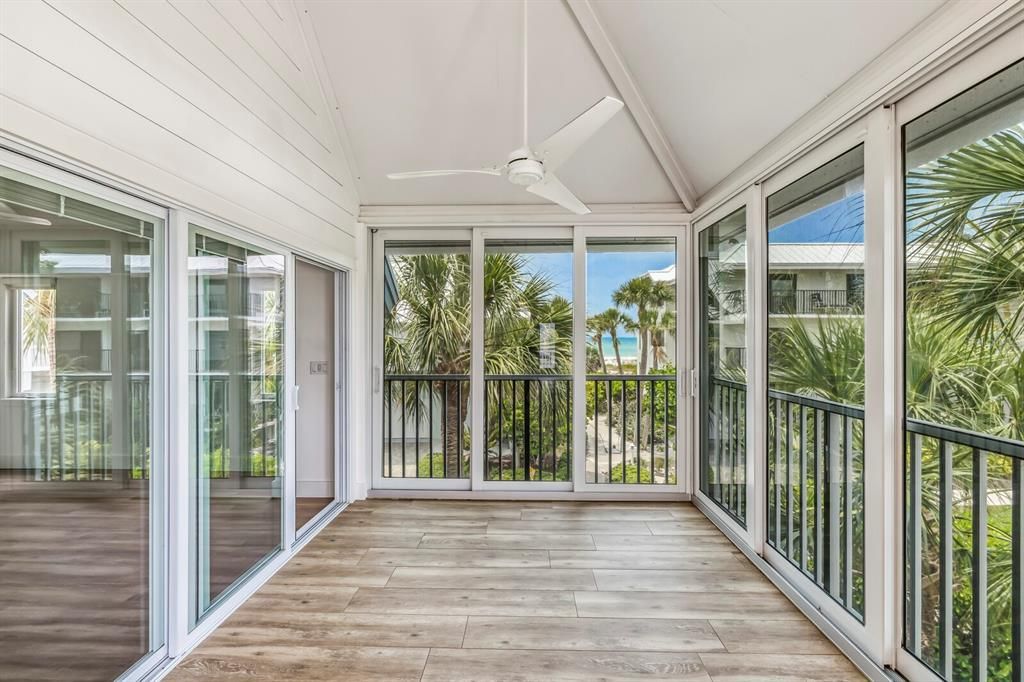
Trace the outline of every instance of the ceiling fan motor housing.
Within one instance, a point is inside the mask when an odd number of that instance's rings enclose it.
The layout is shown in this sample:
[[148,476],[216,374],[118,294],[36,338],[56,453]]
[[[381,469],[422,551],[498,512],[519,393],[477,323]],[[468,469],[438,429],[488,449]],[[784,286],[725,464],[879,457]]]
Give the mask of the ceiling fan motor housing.
[[507,167],[507,177],[512,183],[522,186],[529,186],[541,181],[544,177],[544,170],[543,163],[533,158],[525,157],[521,157],[510,160]]

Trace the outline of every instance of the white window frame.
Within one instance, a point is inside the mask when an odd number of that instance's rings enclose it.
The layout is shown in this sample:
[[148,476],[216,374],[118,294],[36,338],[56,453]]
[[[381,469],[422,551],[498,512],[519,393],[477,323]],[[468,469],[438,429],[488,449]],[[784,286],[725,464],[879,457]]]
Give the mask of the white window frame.
[[887,532],[891,535],[894,574],[891,578],[894,596],[893,602],[889,658],[897,669],[910,679],[936,681],[942,679],[903,646],[905,608],[904,553],[904,507],[905,453],[903,420],[905,416],[904,338],[905,298],[904,276],[905,266],[905,234],[903,140],[903,128],[907,124],[1024,58],[1020,46],[1024,41],[1024,25],[1018,25],[995,41],[892,104],[890,108],[891,132],[887,153],[891,160],[891,186],[894,190],[892,211],[886,217],[892,228],[886,242],[886,264],[894,280],[891,309],[887,310],[885,342],[892,355],[893,384],[888,396],[892,403],[887,409],[887,417],[891,422],[885,445],[893,452],[891,475],[895,482],[892,519]]
[[[471,247],[471,276],[475,282],[478,270],[472,258],[473,230],[465,228],[412,229],[376,229],[372,235],[371,272],[371,309],[367,318],[371,326],[372,368],[370,437],[372,465],[371,488],[377,490],[414,491],[469,491],[472,486],[472,479],[478,468],[475,458],[471,456],[470,478],[441,478],[385,477],[383,470],[383,419],[384,333],[382,312],[384,308],[384,288],[383,275],[385,264],[385,241],[428,241],[469,243]],[[471,418],[471,441],[475,446],[478,429],[475,413]],[[482,306],[475,299],[475,288],[472,306],[474,343],[477,310]],[[470,373],[472,396],[476,388]]]
[[758,485],[765,475],[764,465],[766,424],[766,406],[764,385],[765,363],[753,361],[764,356],[755,342],[764,332],[766,321],[760,313],[765,288],[755,285],[764,279],[764,263],[761,257],[765,237],[758,228],[761,198],[760,187],[754,186],[723,203],[694,223],[692,242],[693,264],[691,278],[693,321],[693,337],[695,382],[701,382],[699,356],[702,331],[701,304],[704,293],[701,289],[699,272],[700,242],[703,232],[721,220],[742,209],[745,213],[746,230],[745,315],[745,347],[747,355],[746,424],[745,435],[746,529],[700,489],[702,409],[699,390],[693,401],[693,430],[691,434],[693,498],[704,513],[713,517],[720,526],[724,525],[758,552],[762,552],[764,513],[764,485]]
[[[573,492],[606,495],[628,495],[630,499],[689,499],[693,489],[692,468],[693,449],[690,436],[694,424],[691,407],[693,401],[690,378],[694,366],[692,337],[693,315],[692,298],[689,294],[692,248],[689,237],[689,224],[663,226],[603,225],[599,226],[579,225],[573,231],[574,248],[573,289],[574,326],[573,403]],[[676,292],[677,311],[675,340],[676,344],[676,484],[588,483],[586,477],[586,373],[587,239],[603,237],[671,238],[675,240]]]
[[[762,259],[765,275],[768,266],[766,201],[772,194],[859,145],[864,144],[865,228],[865,425],[863,482],[865,495],[864,524],[864,583],[865,587],[864,620],[863,624],[810,580],[783,555],[762,540],[762,554],[766,561],[857,646],[877,660],[883,660],[888,627],[884,604],[891,593],[886,584],[886,549],[883,543],[869,542],[866,538],[876,538],[885,526],[886,510],[892,508],[892,481],[884,482],[885,461],[889,454],[878,448],[872,435],[882,422],[883,414],[875,397],[884,388],[880,385],[876,359],[881,358],[882,338],[874,331],[881,312],[877,304],[883,300],[883,273],[879,271],[881,263],[878,257],[879,238],[885,226],[879,221],[886,194],[883,181],[878,172],[878,147],[886,145],[886,129],[880,116],[873,114],[854,123],[767,179],[761,186],[763,199],[759,225],[752,226],[764,236]],[[756,350],[765,366],[763,385],[754,387],[759,393],[767,393],[767,318],[760,321],[765,330]],[[767,317],[767,308],[763,299],[756,315],[758,319]],[[767,443],[758,444],[759,459],[763,459]],[[765,413],[763,433],[757,436],[763,441],[767,433]],[[880,504],[871,498],[881,494]],[[760,481],[764,493],[767,482]],[[760,524],[763,532],[766,516]]]

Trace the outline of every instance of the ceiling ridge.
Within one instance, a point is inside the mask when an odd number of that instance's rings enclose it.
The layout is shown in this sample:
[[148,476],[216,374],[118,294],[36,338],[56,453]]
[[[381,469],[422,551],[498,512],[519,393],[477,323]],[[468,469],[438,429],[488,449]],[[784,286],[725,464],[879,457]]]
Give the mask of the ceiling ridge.
[[694,210],[696,203],[696,191],[646,102],[627,65],[609,37],[589,0],[566,0],[567,5],[579,24],[598,59],[620,94],[667,178],[687,210]]

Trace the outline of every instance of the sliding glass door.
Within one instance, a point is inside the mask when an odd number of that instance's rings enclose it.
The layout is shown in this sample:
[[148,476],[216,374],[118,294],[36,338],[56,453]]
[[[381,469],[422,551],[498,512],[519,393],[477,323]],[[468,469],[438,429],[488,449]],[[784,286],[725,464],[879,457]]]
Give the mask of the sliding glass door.
[[488,481],[570,482],[572,474],[571,440],[573,327],[572,287],[573,252],[571,239],[513,239],[491,238],[485,240],[483,261],[484,427],[484,479]]
[[684,365],[685,317],[680,321],[677,290],[678,228],[485,228],[461,230],[385,230],[374,238],[375,357],[373,375],[376,416],[374,487],[386,489],[609,491],[629,486],[660,492],[680,492],[679,367]]
[[202,617],[216,602],[282,546],[282,462],[284,443],[284,308],[285,256],[230,239],[197,226],[190,226],[188,263],[190,415],[191,464],[193,485],[194,573],[193,621]]
[[585,418],[586,484],[675,486],[679,464],[677,432],[677,373],[679,364],[676,237],[587,236],[585,240],[586,284],[586,413]]
[[698,243],[699,350],[700,398],[698,425],[699,431],[699,489],[744,528],[747,521],[747,332],[747,209],[741,206],[699,232]]
[[[879,588],[867,578],[865,523],[865,324],[863,287],[865,276],[865,206],[868,199],[864,183],[865,144],[855,144],[843,150],[838,140],[832,147],[841,153],[812,169],[803,164],[766,184],[767,301],[760,313],[767,321],[767,429],[766,438],[767,492],[765,526],[766,558],[857,638],[880,625],[868,621],[866,606],[871,590]],[[795,171],[807,169],[794,179]]]
[[375,438],[377,455],[373,465],[375,487],[461,487],[467,485],[470,474],[471,329],[472,325],[470,241],[468,232],[455,231],[424,239],[422,233],[375,239],[374,325],[374,406],[378,428]]
[[1024,678],[1024,461],[1024,195],[1021,182],[1024,154],[1024,62],[1020,62],[903,125],[905,216],[905,437],[903,490],[904,556],[903,649],[912,659],[903,663],[909,671],[920,665],[945,680],[1019,680]]
[[162,247],[165,211],[126,197],[112,203],[0,167],[0,383],[0,599],[0,679],[51,679],[58,670],[79,680],[110,680],[164,645],[164,451],[161,426],[162,305],[154,293],[164,290]]

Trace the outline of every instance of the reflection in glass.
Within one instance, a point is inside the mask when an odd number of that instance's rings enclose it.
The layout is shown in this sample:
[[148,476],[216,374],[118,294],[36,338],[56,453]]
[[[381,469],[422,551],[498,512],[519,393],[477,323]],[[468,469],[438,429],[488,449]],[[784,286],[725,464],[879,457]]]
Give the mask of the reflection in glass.
[[283,455],[284,291],[284,257],[240,245],[192,228],[189,263],[190,338],[190,426],[197,498],[195,511],[197,583],[197,617],[250,570],[280,547],[282,524],[280,462]]
[[746,281],[746,208],[741,208],[701,232],[699,248],[700,303],[701,439],[700,489],[744,526],[746,521]]
[[1024,110],[1024,62],[1018,63],[904,126],[906,277],[905,337],[905,600],[904,647],[944,679],[1021,680],[1024,676],[1022,615],[1024,536],[1024,328]]
[[465,242],[420,243],[388,241],[384,247],[384,319],[383,436],[382,469],[384,477],[439,478],[468,478],[470,473],[470,426],[471,289],[469,244]]
[[676,484],[676,242],[674,238],[587,238],[587,337],[586,474],[588,483],[641,484]]
[[768,543],[806,573],[816,584],[858,618],[864,618],[864,492],[863,488],[864,384],[864,319],[863,315],[864,255],[864,150],[862,144],[768,196],[768,454]]
[[489,239],[485,245],[483,282],[484,292],[484,368],[486,393],[484,425],[486,446],[484,478],[490,480],[545,481],[571,481],[572,343],[572,241],[553,240],[506,241]]
[[158,579],[162,542],[159,507],[151,504],[152,443],[150,297],[162,223],[129,210],[87,202],[16,173],[2,169],[0,183],[0,347],[0,549],[0,679],[55,679],[72,670],[77,680],[110,680],[164,642],[152,605],[159,602]]

